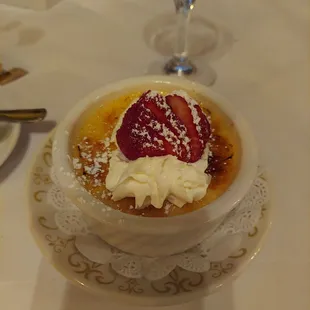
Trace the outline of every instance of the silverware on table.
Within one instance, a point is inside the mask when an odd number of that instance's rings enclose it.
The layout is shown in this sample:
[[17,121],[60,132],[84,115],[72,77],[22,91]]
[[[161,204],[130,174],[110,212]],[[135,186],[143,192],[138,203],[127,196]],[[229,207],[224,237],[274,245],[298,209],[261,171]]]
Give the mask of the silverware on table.
[[10,83],[15,81],[26,75],[27,75],[28,72],[25,70],[21,68],[14,68],[7,71],[2,68],[0,63],[0,86],[3,86]]
[[47,110],[42,108],[40,109],[28,109],[8,110],[0,110],[0,121],[13,122],[36,122],[41,121],[45,118],[47,114]]

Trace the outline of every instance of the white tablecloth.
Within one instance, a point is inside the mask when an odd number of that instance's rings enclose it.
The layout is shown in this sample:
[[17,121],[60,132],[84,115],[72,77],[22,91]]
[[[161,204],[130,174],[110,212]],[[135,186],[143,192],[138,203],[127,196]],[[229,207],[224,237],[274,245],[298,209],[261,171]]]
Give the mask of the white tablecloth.
[[[112,304],[108,301],[91,295],[71,285],[46,262],[32,240],[28,227],[25,184],[36,150],[51,128],[80,97],[102,84],[113,80],[147,73],[154,63],[165,58],[147,43],[148,31],[158,16],[173,13],[173,0],[74,0],[62,2],[49,11],[39,13],[0,6],[0,58],[7,66],[21,66],[31,71],[28,76],[6,87],[0,88],[0,101],[6,101],[14,107],[46,107],[49,112],[48,118],[51,122],[43,126],[24,126],[19,144],[10,158],[0,170],[0,310],[37,310],[128,309],[127,306]],[[305,310],[310,309],[310,210],[309,204],[310,144],[310,47],[310,3],[306,0],[198,0],[195,14],[225,26],[232,38],[231,45],[210,59],[218,77],[214,89],[229,98],[247,117],[253,128],[260,146],[261,160],[268,169],[273,192],[273,225],[262,252],[232,285],[207,298],[167,309],[250,310]],[[203,55],[197,60],[201,63],[205,59]]]

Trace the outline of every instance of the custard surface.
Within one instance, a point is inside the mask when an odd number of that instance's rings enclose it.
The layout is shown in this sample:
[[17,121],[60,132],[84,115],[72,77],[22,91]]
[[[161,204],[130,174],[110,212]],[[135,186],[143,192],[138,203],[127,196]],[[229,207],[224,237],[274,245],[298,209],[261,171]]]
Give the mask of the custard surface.
[[[211,182],[208,187],[206,195],[200,200],[190,203],[185,204],[182,208],[177,207],[168,202],[161,209],[157,209],[151,206],[139,210],[134,208],[135,202],[135,198],[127,198],[117,201],[111,200],[111,193],[105,188],[105,179],[108,173],[109,167],[108,163],[101,163],[102,167],[99,177],[95,179],[92,174],[87,173],[86,169],[89,161],[95,158],[99,152],[110,152],[117,148],[114,143],[106,143],[111,137],[114,128],[120,117],[133,101],[140,97],[142,93],[149,89],[155,89],[159,91],[164,95],[175,89],[167,86],[159,88],[154,86],[150,87],[146,86],[138,89],[124,91],[122,94],[112,94],[108,97],[103,98],[94,103],[92,107],[85,111],[80,119],[75,126],[70,138],[70,147],[71,153],[69,154],[71,158],[79,158],[81,165],[73,167],[76,175],[81,184],[95,197],[107,205],[113,208],[129,214],[151,217],[163,217],[179,215],[199,209],[209,204],[220,196],[226,191],[233,181],[239,169],[240,159],[241,154],[239,137],[234,125],[231,121],[211,100],[200,95],[190,90],[183,89],[200,104],[205,114],[211,116],[211,124],[212,134],[208,144],[212,154],[209,158],[209,165],[206,173],[211,174]],[[81,152],[90,152],[87,158],[81,158]]]

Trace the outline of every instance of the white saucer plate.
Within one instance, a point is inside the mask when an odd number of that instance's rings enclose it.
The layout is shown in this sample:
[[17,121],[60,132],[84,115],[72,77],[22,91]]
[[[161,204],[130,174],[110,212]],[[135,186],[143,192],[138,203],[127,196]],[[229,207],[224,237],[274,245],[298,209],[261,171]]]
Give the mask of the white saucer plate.
[[42,253],[57,270],[70,281],[79,285],[90,292],[102,295],[111,300],[143,306],[159,306],[179,304],[209,295],[225,285],[230,284],[256,255],[260,250],[265,236],[270,226],[270,219],[271,203],[266,204],[263,208],[261,218],[257,226],[248,235],[244,234],[239,250],[224,261],[211,263],[211,269],[204,273],[194,273],[178,268],[173,271],[166,277],[160,280],[152,282],[145,279],[129,279],[115,273],[109,266],[96,263],[83,256],[75,246],[75,237],[69,237],[60,231],[55,224],[54,215],[56,210],[47,202],[46,195],[49,189],[53,185],[50,175],[52,164],[52,134],[40,150],[31,169],[27,190],[31,230],[36,242]]
[[0,122],[0,166],[2,166],[10,155],[14,149],[18,141],[20,134],[21,129],[21,125],[18,123],[12,123]]

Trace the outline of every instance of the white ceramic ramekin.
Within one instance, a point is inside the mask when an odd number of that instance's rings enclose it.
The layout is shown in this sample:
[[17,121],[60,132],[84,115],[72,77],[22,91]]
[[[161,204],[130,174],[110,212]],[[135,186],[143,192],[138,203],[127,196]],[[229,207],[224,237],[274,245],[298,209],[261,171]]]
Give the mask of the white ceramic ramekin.
[[[110,244],[124,251],[139,255],[154,257],[169,255],[183,251],[195,245],[211,234],[228,212],[232,210],[245,195],[249,189],[256,175],[258,161],[256,144],[247,124],[234,107],[228,101],[204,86],[185,79],[161,76],[145,76],[127,79],[107,85],[94,92],[77,103],[57,128],[53,148],[53,162],[56,175],[66,196],[92,220],[94,232]],[[166,218],[150,218],[131,215],[109,208],[89,194],[75,179],[71,164],[68,158],[70,134],[80,116],[101,98],[116,92],[122,92],[126,89],[136,88],[145,85],[152,85],[154,89],[159,89],[163,86],[171,86],[175,89],[192,90],[201,95],[211,99],[233,122],[239,134],[241,143],[241,158],[240,169],[233,183],[226,192],[212,203],[196,211],[178,216]]]

